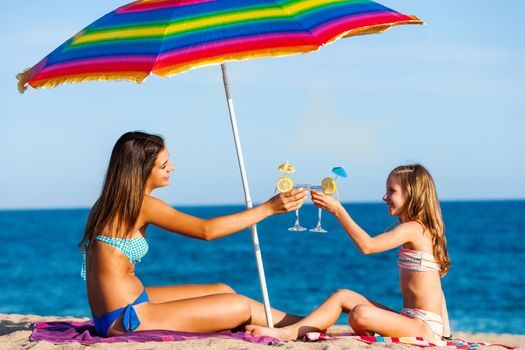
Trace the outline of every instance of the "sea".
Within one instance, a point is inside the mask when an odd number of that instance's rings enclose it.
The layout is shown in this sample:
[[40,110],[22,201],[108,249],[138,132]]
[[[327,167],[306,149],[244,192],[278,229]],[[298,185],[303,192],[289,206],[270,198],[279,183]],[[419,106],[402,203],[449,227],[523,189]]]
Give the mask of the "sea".
[[[525,334],[525,200],[510,201],[462,201],[442,203],[449,253],[452,263],[450,271],[442,280],[453,331]],[[322,225],[328,233],[292,232],[287,230],[295,221],[294,213],[281,214],[267,219],[257,226],[271,305],[286,312],[303,315],[311,311],[337,289],[351,289],[393,309],[400,309],[402,300],[396,265],[396,250],[367,256],[361,254],[331,214],[323,212]],[[57,209],[53,210],[0,210],[0,313],[30,314],[79,317],[90,316],[84,281],[80,278],[81,256],[78,248],[89,209]],[[150,252],[136,267],[136,273],[145,285],[162,285],[208,283],[226,283],[240,293],[258,300],[262,298],[250,232],[246,230],[215,241],[200,241],[152,227],[148,229]],[[394,223],[382,203],[350,203],[344,205],[355,220],[371,235],[381,233]],[[241,211],[244,206],[193,206],[176,208],[181,211],[204,219]],[[301,225],[314,228],[317,221],[317,208],[306,204],[300,211]],[[346,317],[342,314],[337,323],[346,324]]]

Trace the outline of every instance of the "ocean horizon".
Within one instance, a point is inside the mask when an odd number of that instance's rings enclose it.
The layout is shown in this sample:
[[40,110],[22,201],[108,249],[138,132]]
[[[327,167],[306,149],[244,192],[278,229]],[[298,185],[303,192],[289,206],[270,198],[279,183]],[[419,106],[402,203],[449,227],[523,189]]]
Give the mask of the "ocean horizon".
[[[40,206],[36,207],[23,206],[17,207],[0,207],[0,212],[25,211],[54,210],[89,210],[90,206],[78,206],[75,205],[71,206],[56,206],[44,207]],[[461,203],[465,202],[472,203],[510,202],[525,202],[525,198],[478,198],[474,199],[464,198],[460,198],[456,199],[439,199],[440,204],[449,203]],[[219,206],[241,208],[242,210],[246,206],[244,201],[240,202],[208,203],[181,203],[179,204],[167,203],[176,209],[207,207],[217,207]],[[341,202],[344,206],[351,205],[384,204],[383,200],[359,200],[361,201]],[[264,202],[253,202],[253,207],[261,204]],[[305,205],[313,205],[310,203],[305,203]]]
[[[525,200],[446,200],[441,202],[452,266],[448,275],[442,280],[453,331],[525,334],[525,293],[523,289],[525,258],[525,222]],[[311,311],[335,290],[343,288],[351,289],[394,309],[401,307],[396,260],[396,250],[368,256],[361,254],[331,214],[324,212],[322,224],[328,233],[290,232],[286,229],[293,224],[295,216],[292,212],[272,217],[257,225],[271,304],[281,310],[302,315]],[[81,258],[78,247],[89,208],[0,209],[0,236],[5,243],[0,266],[2,285],[0,292],[0,313],[9,313],[83,317],[90,316],[84,282],[80,277]],[[215,241],[200,241],[176,235],[152,226],[148,231],[150,252],[136,268],[136,273],[145,285],[162,285],[196,283],[227,283],[239,293],[262,300],[249,229]],[[396,220],[387,215],[384,204],[377,202],[354,202],[343,204],[358,223],[373,236],[381,233]],[[177,209],[196,216],[207,218],[243,210],[245,205],[180,205]],[[300,210],[301,225],[312,229],[317,221],[317,208],[307,203]],[[343,315],[337,323],[347,323]]]

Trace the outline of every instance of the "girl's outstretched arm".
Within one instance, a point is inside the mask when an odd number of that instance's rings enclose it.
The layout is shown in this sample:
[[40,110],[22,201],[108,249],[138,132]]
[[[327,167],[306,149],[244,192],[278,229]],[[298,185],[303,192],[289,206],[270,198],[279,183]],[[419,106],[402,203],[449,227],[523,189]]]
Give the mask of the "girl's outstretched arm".
[[189,237],[206,240],[211,240],[223,237],[246,228],[272,215],[292,211],[300,207],[305,199],[306,193],[304,189],[293,189],[292,191],[276,195],[266,202],[256,207],[233,214],[209,219],[202,219],[191,215],[185,214],[173,208],[164,202],[151,196],[146,196],[141,211],[141,221],[147,224],[153,224],[169,231],[179,233]]
[[319,191],[311,191],[312,200],[316,206],[325,210],[333,214],[340,223],[348,235],[360,250],[364,254],[371,254],[386,251],[402,245],[402,244],[413,241],[416,235],[423,233],[423,229],[420,224],[413,222],[404,223],[396,227],[392,230],[381,234],[377,236],[372,237],[355,222],[348,213],[339,201],[331,196]]

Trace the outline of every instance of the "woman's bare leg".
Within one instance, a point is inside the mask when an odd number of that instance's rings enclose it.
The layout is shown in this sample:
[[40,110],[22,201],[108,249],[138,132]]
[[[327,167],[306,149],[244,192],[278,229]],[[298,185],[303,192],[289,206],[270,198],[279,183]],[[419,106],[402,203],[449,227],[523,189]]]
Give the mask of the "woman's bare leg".
[[[274,327],[278,328],[287,326],[298,322],[304,318],[293,314],[289,314],[279,310],[271,308],[272,318],[274,323]],[[267,326],[267,323],[265,309],[263,304],[252,299],[247,297],[245,297],[250,304],[252,312],[252,319],[251,324],[263,326]]]
[[[202,285],[188,285],[172,286],[150,287],[146,288],[151,303],[162,303],[198,297],[216,294],[235,294],[236,292],[229,286],[225,284],[204,284]],[[244,298],[249,303],[252,314],[252,323],[257,325],[266,326],[266,316],[263,304],[252,299],[242,296],[238,296]],[[303,318],[296,315],[288,314],[272,308],[272,317],[276,327],[281,327],[289,325],[299,321]]]
[[203,296],[215,294],[232,293],[237,293],[230,286],[220,283],[215,284],[200,284],[186,285],[164,286],[156,286],[146,287],[146,291],[151,302],[154,303],[160,303]]
[[303,319],[296,323],[282,328],[269,328],[252,325],[246,326],[246,330],[255,335],[269,335],[282,340],[288,340],[301,338],[308,332],[320,332],[325,330],[336,322],[342,312],[348,313],[357,305],[364,304],[369,305],[383,309],[388,309],[379,304],[369,300],[363,296],[350,290],[339,290],[334,293],[315,310]]
[[[142,303],[134,306],[135,310],[140,321],[140,326],[135,330],[139,331],[148,330],[170,330],[190,332],[217,332],[231,329],[257,321],[257,310],[252,310],[253,303],[246,296],[230,293],[217,294],[156,304],[152,303]],[[121,334],[125,332],[122,326],[122,315],[110,328],[108,334],[111,336]]]

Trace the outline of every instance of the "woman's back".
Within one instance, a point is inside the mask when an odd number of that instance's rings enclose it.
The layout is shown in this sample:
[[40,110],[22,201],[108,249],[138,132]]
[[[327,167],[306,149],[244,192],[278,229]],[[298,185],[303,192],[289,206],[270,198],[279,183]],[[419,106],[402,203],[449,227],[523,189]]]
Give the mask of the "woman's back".
[[147,247],[142,249],[145,239],[141,232],[137,231],[130,239],[117,238],[109,236],[98,236],[94,239],[86,253],[86,281],[89,304],[94,315],[101,315],[109,311],[115,310],[123,305],[127,305],[143,291],[144,287],[138,278],[134,275],[134,263],[133,259],[142,254],[139,250],[147,251]]

